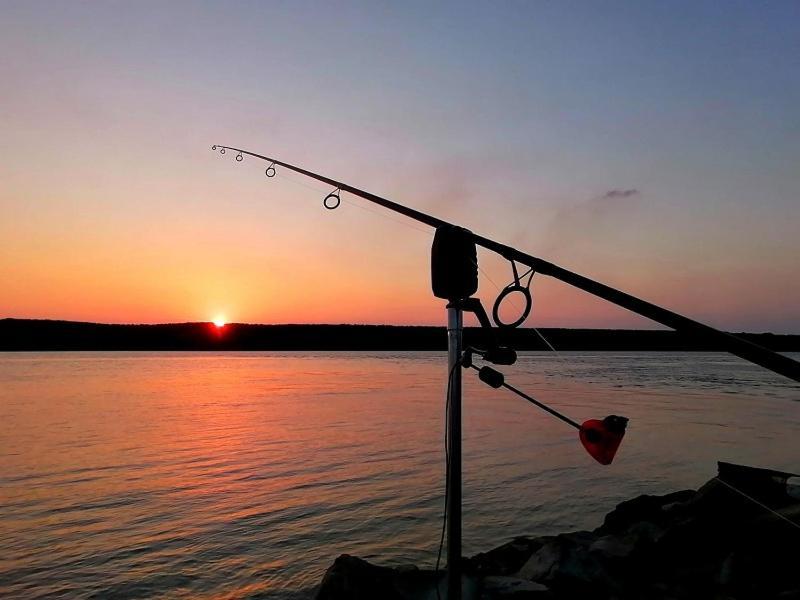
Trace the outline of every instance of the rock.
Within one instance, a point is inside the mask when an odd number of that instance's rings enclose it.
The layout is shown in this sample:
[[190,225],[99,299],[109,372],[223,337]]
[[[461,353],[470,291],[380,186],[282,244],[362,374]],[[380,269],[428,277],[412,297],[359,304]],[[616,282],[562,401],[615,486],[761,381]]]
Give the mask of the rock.
[[733,574],[735,566],[735,558],[734,554],[729,554],[725,559],[720,566],[717,582],[721,587],[729,587],[733,582]]
[[546,544],[533,554],[517,573],[517,577],[533,581],[545,581],[550,579],[551,572],[553,571],[562,559],[562,545],[554,541]]
[[592,552],[596,552],[609,559],[628,559],[634,551],[636,546],[636,539],[630,536],[621,537],[611,535],[607,535],[599,538],[590,544],[589,549]]
[[480,600],[541,600],[552,599],[553,596],[549,589],[544,585],[523,579],[505,576],[488,576],[483,579]]
[[401,566],[396,567],[396,571],[401,574],[405,573],[418,572],[420,568],[416,565],[412,564],[399,565]]
[[697,493],[687,504],[687,514],[693,517],[710,521],[726,521],[730,519],[749,519],[758,514],[761,509],[758,505],[737,493],[715,478],[702,486]]
[[768,505],[781,507],[794,503],[795,499],[789,494],[788,481],[797,477],[797,474],[768,469],[752,467],[723,462],[718,462],[718,479],[733,486],[753,498]]
[[621,503],[611,512],[607,514],[600,529],[604,532],[613,533],[623,533],[630,527],[641,522],[646,522],[662,526],[679,517],[681,510],[685,507],[685,503],[692,499],[698,493],[693,490],[685,490],[661,496],[644,495]]
[[338,557],[326,572],[316,596],[317,600],[415,600],[428,597],[435,598],[435,584],[436,576],[433,572],[407,568],[395,569],[373,565],[362,559],[345,554]]
[[[464,561],[466,589],[484,600],[590,598],[594,600],[624,600],[629,599],[678,600],[699,598],[764,600],[800,600],[797,582],[797,530],[791,523],[800,523],[800,502],[786,491],[790,473],[720,464],[720,474],[696,491],[686,490],[662,496],[644,495],[619,504],[596,530],[533,538],[521,537]],[[409,566],[391,568],[375,566],[357,558],[342,554],[325,574],[317,600],[436,600],[436,573]]]
[[800,477],[794,477],[788,479],[786,487],[787,495],[794,501],[800,501]]
[[510,575],[517,572],[521,568],[534,552],[552,537],[534,538],[519,537],[486,553],[480,553],[465,561],[465,567],[469,572],[479,575],[485,574],[500,575]]
[[[576,532],[571,534],[557,536],[535,552],[517,574],[518,577],[545,584],[559,597],[580,597],[589,596],[600,599],[609,597],[620,589],[613,566],[600,551],[592,551],[591,546],[599,541],[592,532]],[[614,543],[610,538],[601,543],[601,547]]]
[[634,547],[637,553],[646,552],[650,550],[664,535],[666,528],[647,521],[643,521],[634,524],[629,527],[624,535],[625,539],[630,539],[634,542]]

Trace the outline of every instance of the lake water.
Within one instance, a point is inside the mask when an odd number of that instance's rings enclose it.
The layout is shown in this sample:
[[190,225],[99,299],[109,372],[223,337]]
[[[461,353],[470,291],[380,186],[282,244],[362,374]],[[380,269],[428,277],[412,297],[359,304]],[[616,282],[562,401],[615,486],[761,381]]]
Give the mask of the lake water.
[[[21,353],[0,355],[0,597],[136,598],[308,598],[337,554],[350,553],[385,564],[434,565],[441,527],[444,473],[443,429],[446,358],[439,353]],[[625,353],[575,353],[528,353],[513,367],[504,367],[509,382],[578,420],[620,413],[632,419],[614,465],[601,467],[582,450],[574,430],[505,390],[488,389],[470,372],[464,373],[464,555],[487,550],[521,534],[537,535],[596,526],[619,501],[643,493],[657,494],[700,485],[715,474],[717,459],[798,472],[800,462],[800,387],[733,357],[717,354]]]

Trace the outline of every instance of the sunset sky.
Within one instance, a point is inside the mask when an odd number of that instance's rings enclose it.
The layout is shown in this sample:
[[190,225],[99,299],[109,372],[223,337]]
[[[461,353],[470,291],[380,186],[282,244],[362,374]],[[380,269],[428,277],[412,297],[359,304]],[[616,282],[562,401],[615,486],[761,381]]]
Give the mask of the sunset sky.
[[[694,318],[731,330],[800,333],[800,2],[683,2],[319,3],[291,2],[5,2],[0,3],[0,154],[0,316],[119,322],[228,321],[274,323],[444,323],[444,304],[430,293],[429,254],[432,231],[347,196],[336,212],[321,208],[329,188],[279,169],[274,179],[264,177],[265,163],[211,152],[214,143],[238,146],[295,163],[454,222]],[[649,322],[543,277],[534,279],[533,326],[645,327]],[[480,296],[489,304],[512,275],[507,263],[481,252]]]

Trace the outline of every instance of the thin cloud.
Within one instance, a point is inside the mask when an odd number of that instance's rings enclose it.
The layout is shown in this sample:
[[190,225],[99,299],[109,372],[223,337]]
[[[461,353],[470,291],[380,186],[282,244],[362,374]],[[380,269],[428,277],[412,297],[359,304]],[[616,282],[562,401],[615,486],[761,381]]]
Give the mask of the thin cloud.
[[628,189],[613,189],[608,191],[600,197],[603,199],[627,198],[640,195],[642,193],[637,189],[632,188]]
[[579,245],[596,243],[613,238],[630,226],[630,221],[640,204],[642,192],[635,188],[620,188],[610,190],[581,203],[562,207],[555,214],[547,230],[544,247],[545,252],[556,254],[561,250]]

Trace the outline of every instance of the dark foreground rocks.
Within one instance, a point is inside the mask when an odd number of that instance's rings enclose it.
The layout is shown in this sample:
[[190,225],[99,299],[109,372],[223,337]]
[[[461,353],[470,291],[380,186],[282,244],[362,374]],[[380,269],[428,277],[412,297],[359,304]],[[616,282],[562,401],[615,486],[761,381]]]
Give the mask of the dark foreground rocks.
[[[561,599],[707,599],[800,600],[800,496],[786,483],[791,474],[720,463],[719,475],[697,490],[685,490],[661,496],[642,496],[619,504],[596,530],[532,538],[521,537],[492,550],[465,560],[465,596],[484,600]],[[342,554],[326,572],[318,593],[317,600],[385,600],[436,599],[435,572],[408,567],[399,569],[376,566],[355,557]],[[442,599],[446,598],[443,572],[439,574]]]

